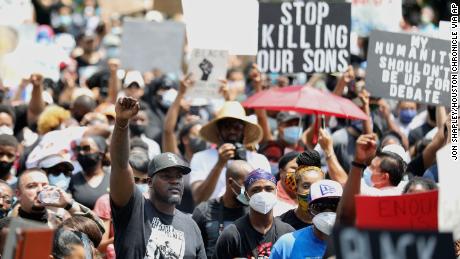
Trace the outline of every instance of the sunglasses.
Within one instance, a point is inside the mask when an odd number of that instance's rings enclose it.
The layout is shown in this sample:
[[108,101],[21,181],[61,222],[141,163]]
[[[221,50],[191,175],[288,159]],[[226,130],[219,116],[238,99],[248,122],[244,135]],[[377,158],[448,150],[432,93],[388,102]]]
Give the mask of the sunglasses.
[[326,202],[328,203],[319,203],[311,204],[310,207],[310,211],[312,215],[316,215],[320,213],[330,211],[334,212],[337,210],[338,204],[339,203]]

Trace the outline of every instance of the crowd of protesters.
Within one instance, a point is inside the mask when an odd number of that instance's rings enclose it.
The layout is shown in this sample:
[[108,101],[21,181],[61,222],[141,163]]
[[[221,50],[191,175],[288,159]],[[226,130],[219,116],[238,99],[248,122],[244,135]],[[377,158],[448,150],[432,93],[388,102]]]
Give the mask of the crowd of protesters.
[[[165,74],[155,69],[145,73],[133,70],[123,70],[119,58],[123,16],[113,14],[108,20],[103,20],[97,0],[32,0],[33,22],[39,24],[36,42],[53,42],[59,48],[70,47],[69,56],[61,63],[59,80],[53,80],[38,73],[29,74],[16,86],[0,78],[0,212],[1,240],[5,239],[10,222],[14,217],[40,222],[55,230],[51,258],[323,258],[334,254],[328,243],[334,224],[354,225],[355,215],[354,194],[375,196],[400,195],[437,189],[438,175],[436,152],[450,142],[451,122],[447,107],[422,105],[414,102],[389,100],[374,97],[366,89],[366,37],[360,37],[357,42],[362,54],[353,55],[348,71],[340,75],[310,74],[306,83],[299,75],[269,75],[261,73],[256,65],[234,56],[229,62],[227,77],[221,84],[222,101],[194,107],[185,96],[194,83],[190,75]],[[288,87],[295,84],[307,84],[359,102],[361,110],[370,118],[366,121],[326,117],[323,129],[318,116],[295,113],[244,109],[240,102],[257,92],[272,88]],[[420,31],[435,30],[440,19],[446,15],[444,1],[421,1],[404,4],[400,31]],[[168,18],[151,11],[134,14],[138,16]]]

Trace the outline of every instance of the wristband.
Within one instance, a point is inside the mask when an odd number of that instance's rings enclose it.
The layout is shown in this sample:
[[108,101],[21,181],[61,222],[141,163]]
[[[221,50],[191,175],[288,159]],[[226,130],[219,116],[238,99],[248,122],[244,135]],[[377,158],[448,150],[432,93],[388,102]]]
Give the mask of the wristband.
[[360,169],[363,170],[367,167],[367,165],[353,161],[352,161],[351,165]]
[[74,204],[74,200],[73,200],[67,204],[64,208],[64,209],[68,211],[72,208]]

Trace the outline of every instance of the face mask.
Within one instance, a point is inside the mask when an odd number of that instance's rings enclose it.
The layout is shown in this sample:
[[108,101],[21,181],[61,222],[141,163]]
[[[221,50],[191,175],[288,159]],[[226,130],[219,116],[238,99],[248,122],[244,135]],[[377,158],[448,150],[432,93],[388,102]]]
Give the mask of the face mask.
[[0,162],[0,177],[2,178],[9,174],[10,172],[10,171],[13,165],[14,161],[12,162],[2,162],[4,161]]
[[332,212],[323,212],[316,215],[313,219],[313,224],[317,230],[318,229],[321,232],[327,235],[330,235],[332,231],[335,221],[336,217],[336,213]]
[[372,175],[372,171],[368,168],[370,167],[366,167],[366,168],[363,173],[363,178],[368,186],[373,187],[374,185],[371,179]]
[[307,212],[309,207],[310,195],[308,191],[307,193],[303,194],[297,194],[298,205],[299,207],[303,212]]
[[297,126],[290,126],[292,127],[288,127],[284,128],[284,132],[283,139],[289,144],[296,144],[298,141],[300,137],[301,132],[301,128]]
[[203,139],[196,137],[190,137],[189,144],[190,148],[193,153],[196,153],[204,150],[207,149],[207,143]]
[[9,136],[13,135],[14,131],[13,133],[13,129],[5,125],[1,126],[0,127],[0,135],[2,134],[11,135]]
[[402,109],[400,112],[399,118],[402,123],[405,124],[409,124],[416,115],[417,113],[417,111],[412,109]]
[[136,184],[137,188],[142,192],[140,193],[147,193],[149,191],[149,187],[148,184]]
[[107,59],[114,58],[119,58],[120,54],[120,49],[117,47],[107,47],[106,50],[106,55]]
[[6,95],[5,92],[5,91],[0,91],[0,102],[1,104],[4,100]]
[[94,168],[101,159],[100,154],[98,153],[94,153],[92,154],[83,154],[85,155],[79,154],[77,157],[77,159],[82,168],[86,171],[86,170]]
[[274,192],[267,192],[263,191],[255,194],[251,196],[249,203],[249,206],[256,211],[260,213],[265,215],[271,211],[276,204],[277,200],[276,195]]
[[139,136],[145,133],[146,127],[146,125],[140,124],[129,124],[129,128],[132,135],[137,136]]
[[175,100],[177,96],[177,92],[176,90],[171,88],[163,93],[160,104],[165,108],[169,108]]
[[246,199],[245,191],[245,187],[239,185],[233,181],[240,189],[240,193],[238,195],[237,192],[232,188],[231,188],[233,193],[236,195],[236,199],[240,204],[244,206],[248,206],[249,204],[247,197]]
[[64,175],[66,174],[62,173],[56,176],[52,174],[49,174],[48,176],[49,184],[60,188],[65,191],[67,190],[70,183],[71,178]]
[[64,26],[66,27],[71,25],[72,23],[72,17],[71,17],[68,15],[61,15],[59,18],[59,24],[60,26]]

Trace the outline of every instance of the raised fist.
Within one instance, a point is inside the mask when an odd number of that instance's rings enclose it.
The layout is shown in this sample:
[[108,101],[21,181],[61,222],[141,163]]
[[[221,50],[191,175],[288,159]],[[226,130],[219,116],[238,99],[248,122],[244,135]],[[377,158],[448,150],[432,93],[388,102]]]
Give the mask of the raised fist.
[[140,108],[139,103],[136,99],[129,97],[121,97],[123,98],[119,98],[117,102],[115,107],[116,117],[117,120],[128,120],[137,114]]
[[209,76],[211,73],[213,68],[213,64],[208,60],[206,58],[199,64],[199,68],[202,70],[202,74],[203,72],[201,79],[203,81],[207,81]]
[[43,81],[43,76],[41,74],[35,73],[30,76],[30,83],[31,83],[33,87],[38,87],[42,85]]

